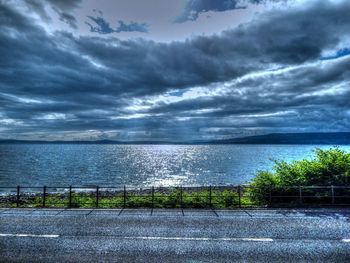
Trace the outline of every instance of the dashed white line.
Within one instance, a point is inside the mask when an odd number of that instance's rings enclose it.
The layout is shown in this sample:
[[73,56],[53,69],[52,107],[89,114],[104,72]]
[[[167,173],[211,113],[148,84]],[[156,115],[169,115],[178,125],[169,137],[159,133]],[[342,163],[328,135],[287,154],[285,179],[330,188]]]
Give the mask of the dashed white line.
[[47,238],[57,238],[60,236],[58,235],[44,235],[28,234],[1,234],[0,232],[0,237],[30,237]]
[[271,238],[242,238],[243,241],[247,241],[260,242],[271,242],[275,241]]
[[[241,241],[262,242],[273,242],[273,238],[221,238],[199,237],[174,237],[148,236],[122,237],[124,236],[120,237],[116,237],[121,239],[136,240],[164,240],[185,241]],[[49,238],[57,238],[61,236],[59,235],[52,235],[54,234],[49,235],[25,234],[16,234],[4,233],[0,233],[0,237],[28,237]]]
[[166,240],[185,241],[242,241],[261,242],[271,242],[274,240],[271,238],[218,238],[198,237],[141,237],[137,236],[135,237],[121,237],[122,239],[126,239],[151,240]]
[[[121,236],[115,238],[130,240],[162,240],[185,241],[231,241],[260,242],[274,242],[275,240],[271,238],[255,238],[251,237],[247,238],[233,238],[225,237],[221,238],[201,237],[172,237],[150,236],[130,236],[126,237]],[[18,234],[4,233],[0,233],[0,238],[3,237],[19,237],[42,238],[58,238],[61,236],[57,234]],[[339,240],[340,241],[346,243],[350,243],[350,238],[346,238]]]

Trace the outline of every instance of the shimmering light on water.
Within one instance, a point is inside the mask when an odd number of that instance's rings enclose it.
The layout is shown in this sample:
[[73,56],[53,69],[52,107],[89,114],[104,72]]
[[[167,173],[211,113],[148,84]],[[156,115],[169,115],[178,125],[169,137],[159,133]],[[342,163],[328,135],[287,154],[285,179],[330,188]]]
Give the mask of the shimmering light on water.
[[[303,145],[78,145],[62,144],[58,145],[40,144],[21,144],[19,145],[0,145],[0,186],[9,186],[22,185],[41,186],[45,185],[56,186],[78,185],[82,186],[87,185],[121,186],[125,184],[129,186],[152,186],[201,185],[225,185],[245,183],[252,179],[258,170],[272,169],[273,163],[271,159],[281,159],[289,161],[304,158],[312,157],[312,150],[317,146]],[[350,146],[343,146],[342,148],[350,152]],[[332,146],[320,146],[320,148],[329,148]]]

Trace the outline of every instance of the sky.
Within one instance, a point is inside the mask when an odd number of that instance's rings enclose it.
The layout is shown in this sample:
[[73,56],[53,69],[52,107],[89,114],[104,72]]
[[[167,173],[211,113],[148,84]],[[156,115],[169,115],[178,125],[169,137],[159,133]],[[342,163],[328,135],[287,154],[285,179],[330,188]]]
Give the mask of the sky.
[[0,139],[45,140],[110,140],[133,141],[139,140],[172,141],[207,140],[223,139],[272,133],[309,132],[344,132],[350,129],[350,1],[346,0],[92,0],[0,0]]

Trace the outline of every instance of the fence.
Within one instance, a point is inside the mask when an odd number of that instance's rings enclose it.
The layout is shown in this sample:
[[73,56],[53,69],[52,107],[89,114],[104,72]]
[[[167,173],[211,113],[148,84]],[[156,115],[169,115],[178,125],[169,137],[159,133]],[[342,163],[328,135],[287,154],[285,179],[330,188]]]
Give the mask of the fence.
[[21,186],[13,187],[0,187],[0,207],[34,207],[89,208],[134,208],[138,207],[161,208],[231,208],[254,207],[287,207],[310,206],[346,206],[350,205],[350,186],[307,186],[269,187],[265,189],[257,188],[247,185],[241,185],[237,186],[213,186],[191,187],[153,187],[149,188],[113,187],[102,187],[98,186],[90,187],[54,187],[50,186],[36,187],[25,187]]

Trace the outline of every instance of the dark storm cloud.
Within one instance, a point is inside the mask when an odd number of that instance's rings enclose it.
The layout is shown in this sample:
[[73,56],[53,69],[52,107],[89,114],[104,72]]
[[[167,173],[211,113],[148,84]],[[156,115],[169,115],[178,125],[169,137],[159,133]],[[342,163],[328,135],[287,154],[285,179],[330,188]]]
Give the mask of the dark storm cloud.
[[46,7],[50,7],[59,15],[59,19],[67,24],[74,29],[77,29],[77,21],[75,17],[70,13],[73,9],[77,8],[81,4],[82,0],[24,0],[24,3],[28,6],[30,10],[35,12],[46,21],[50,21],[51,19],[47,12]]
[[350,48],[344,48],[339,50],[338,50],[335,55],[328,56],[322,57],[323,60],[334,59],[350,55]]
[[255,22],[211,37],[198,37],[182,42],[174,42],[167,44],[143,40],[131,41],[118,41],[112,46],[103,39],[93,38],[82,38],[73,41],[81,53],[87,53],[98,62],[104,65],[109,69],[114,69],[121,76],[128,76],[117,81],[115,85],[122,83],[124,91],[140,95],[146,95],[163,92],[172,88],[183,88],[196,85],[206,85],[213,82],[229,80],[257,70],[265,69],[275,64],[286,65],[294,65],[319,59],[323,50],[337,45],[343,36],[349,35],[350,29],[347,25],[350,21],[348,14],[350,7],[350,3],[343,2],[340,6],[324,2],[313,7],[282,13],[270,13],[262,17],[259,23]]
[[133,22],[127,23],[123,21],[119,20],[118,25],[115,29],[111,27],[110,23],[105,20],[104,18],[100,17],[96,17],[88,16],[88,17],[94,24],[87,22],[85,23],[90,27],[90,31],[102,34],[118,33],[125,32],[138,32],[147,33],[149,29],[148,30],[148,25],[145,23],[141,23]]
[[[207,113],[192,114],[199,116],[210,116],[214,117],[221,116],[243,115],[260,113],[261,114],[298,109],[303,107],[328,108],[333,107],[347,109],[350,105],[350,90],[348,86],[350,83],[350,57],[326,63],[314,63],[307,66],[302,66],[279,72],[278,73],[272,72],[261,75],[247,77],[242,80],[233,82],[223,94],[201,97],[170,104],[164,104],[154,105],[151,111],[153,113],[166,113],[180,115],[189,111],[204,109],[215,109]],[[338,85],[345,85],[341,88],[331,88]]]
[[109,34],[115,32],[115,31],[106,20],[101,17],[96,17],[88,16],[88,17],[95,25],[92,24],[88,22],[84,22],[90,27],[90,31],[102,34]]
[[23,0],[23,1],[35,10],[42,14],[44,14],[45,10],[45,5],[49,5],[55,8],[66,12],[76,8],[81,4],[82,0]]
[[200,13],[211,11],[223,11],[235,9],[240,8],[238,4],[240,0],[221,0],[217,1],[207,0],[187,0],[182,14],[177,18],[175,22],[181,23],[190,20],[196,20],[198,17]]
[[271,2],[286,1],[288,0],[214,0],[216,1],[210,0],[186,0],[185,5],[182,12],[175,20],[175,22],[180,23],[188,21],[192,21],[196,20],[201,13],[209,12],[210,11],[219,12],[237,9],[241,9],[246,8],[247,3],[255,4],[259,4],[264,3],[269,1]]
[[[350,57],[331,62],[323,63],[315,63],[308,66],[302,66],[280,72],[248,77],[243,80],[235,82],[228,88],[225,94],[197,98],[170,104],[160,104],[152,108],[151,113],[162,113],[167,116],[190,117],[189,123],[193,125],[199,120],[206,120],[206,124],[198,127],[206,127],[211,134],[232,131],[232,127],[239,128],[250,128],[268,129],[270,133],[275,128],[285,131],[312,131],[317,130],[348,131],[350,123],[350,113],[349,109],[350,93]],[[216,129],[208,129],[212,126]],[[208,108],[208,111],[201,111]]]
[[82,0],[47,0],[51,5],[60,9],[64,11],[68,11],[73,9],[79,7],[80,3],[81,5]]
[[77,22],[76,18],[72,15],[68,13],[62,12],[59,10],[55,8],[54,10],[56,11],[59,16],[59,20],[66,23],[67,24],[74,29],[77,29]]
[[141,32],[146,33],[150,30],[148,28],[149,26],[145,23],[140,23],[134,22],[126,23],[120,20],[121,21],[118,21],[119,24],[115,30],[115,32],[119,33],[122,32]]
[[37,0],[25,0],[25,2],[28,6],[30,10],[35,12],[43,19],[47,21],[50,21],[51,19],[47,13],[45,9],[45,5],[43,1]]
[[[252,22],[213,36],[199,36],[183,41],[164,43],[140,39],[122,41],[111,37],[78,37],[63,31],[48,34],[28,17],[21,14],[5,2],[0,1],[0,114],[0,135],[12,133],[16,135],[39,132],[83,132],[90,130],[137,132],[150,131],[147,136],[160,137],[198,136],[225,135],[229,129],[291,129],[316,129],[328,127],[343,130],[350,128],[348,112],[350,97],[349,90],[341,86],[349,82],[349,57],[326,61],[321,65],[316,65],[325,50],[334,49],[350,34],[350,4],[347,0],[336,3],[328,1],[314,1],[294,9],[270,12],[260,16]],[[234,82],[223,89],[226,93],[172,103],[146,102],[152,96],[166,93],[174,89],[185,91],[192,87],[219,87],[224,82]],[[143,110],[133,109],[133,99],[141,99],[152,108]],[[252,74],[277,68],[290,68],[283,73],[256,75]],[[108,26],[102,30],[116,30]],[[328,91],[326,86],[337,88]],[[60,10],[65,10],[61,5]]]

